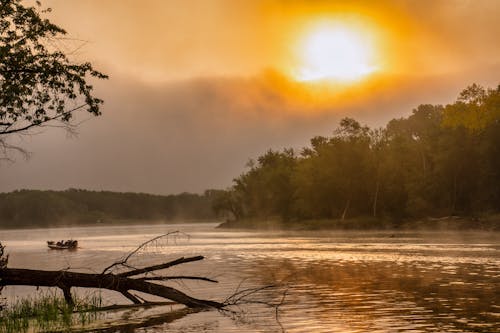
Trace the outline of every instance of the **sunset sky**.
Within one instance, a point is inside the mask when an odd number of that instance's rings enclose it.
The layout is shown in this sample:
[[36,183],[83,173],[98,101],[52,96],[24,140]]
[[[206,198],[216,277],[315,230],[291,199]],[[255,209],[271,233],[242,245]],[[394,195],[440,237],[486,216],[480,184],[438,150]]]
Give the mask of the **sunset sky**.
[[187,191],[200,192],[208,188],[225,188],[244,170],[245,162],[271,148],[304,147],[314,135],[330,135],[342,117],[348,116],[374,127],[383,125],[392,118],[406,116],[420,103],[440,104],[454,101],[461,89],[474,82],[491,87],[500,84],[500,1],[477,0],[389,1],[287,1],[191,0],[176,1],[130,0],[54,0],[41,2],[54,10],[47,17],[65,29],[74,40],[66,46],[75,60],[90,61],[111,79],[96,83],[96,95],[104,99],[103,115],[97,118],[85,117],[76,137],[69,137],[64,130],[48,128],[38,135],[21,138],[21,145],[32,153],[28,161],[18,157],[14,163],[0,164],[0,192],[24,188],[50,189],[83,188],[97,190],[132,191],[165,194]]

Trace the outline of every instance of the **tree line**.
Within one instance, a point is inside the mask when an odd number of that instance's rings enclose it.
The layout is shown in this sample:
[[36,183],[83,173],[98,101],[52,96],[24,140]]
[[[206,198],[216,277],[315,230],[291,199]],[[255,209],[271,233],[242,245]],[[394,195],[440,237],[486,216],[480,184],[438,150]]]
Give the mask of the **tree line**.
[[91,223],[106,223],[118,220],[161,220],[165,221],[180,220],[205,220],[214,219],[215,215],[212,209],[212,203],[215,192],[209,190],[202,194],[185,193],[165,196],[140,193],[124,193],[105,191],[92,191],[76,189],[69,189],[64,191],[21,190],[7,193],[0,193],[0,227],[45,226]]
[[474,216],[497,213],[500,209],[500,86],[488,90],[474,83],[462,91],[456,101],[445,106],[425,104],[418,106],[409,117],[390,120],[383,128],[370,128],[351,118],[344,118],[330,136],[318,136],[310,139],[310,145],[298,151],[293,149],[271,150],[248,163],[247,170],[234,180],[233,186],[218,193],[214,205],[215,211],[231,219],[262,219],[279,218],[283,221],[318,219],[337,219],[342,220],[359,217],[370,217],[398,222],[407,219],[427,217],[459,216]]

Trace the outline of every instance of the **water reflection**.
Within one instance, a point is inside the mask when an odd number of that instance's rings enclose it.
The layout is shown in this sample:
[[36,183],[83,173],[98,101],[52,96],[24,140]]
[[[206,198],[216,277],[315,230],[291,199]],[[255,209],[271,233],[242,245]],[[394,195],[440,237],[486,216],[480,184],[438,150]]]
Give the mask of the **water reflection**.
[[[218,279],[220,283],[215,286],[197,282],[174,285],[198,297],[223,300],[237,289],[242,282],[247,287],[286,282],[289,287],[285,303],[280,307],[279,320],[287,332],[500,332],[499,318],[500,306],[500,242],[497,234],[446,234],[400,233],[393,236],[387,233],[331,233],[313,234],[238,232],[216,231],[213,224],[201,225],[105,227],[37,230],[31,234],[25,231],[2,231],[0,236],[11,254],[10,266],[49,269],[71,268],[83,271],[98,271],[142,242],[168,230],[181,230],[190,234],[192,238],[150,248],[136,258],[135,265],[144,265],[175,257],[203,254],[207,259],[202,262],[176,268],[175,274],[198,274]],[[255,304],[239,310],[240,317],[236,320],[227,314],[214,311],[191,313],[170,322],[152,323],[150,328],[135,331],[210,332],[282,332],[273,309]],[[45,249],[45,240],[75,238],[82,246],[77,252],[53,252]],[[27,288],[7,288],[5,294],[10,298],[33,292]],[[280,290],[256,295],[261,300],[272,301],[281,298]],[[107,295],[109,302],[124,302],[120,295]]]
[[[348,263],[344,262],[320,261],[316,263],[300,263],[290,260],[267,264],[276,267],[281,267],[278,278],[275,270],[271,274],[270,279],[285,278],[293,281],[287,306],[283,307],[284,322],[293,322],[300,316],[300,322],[322,323],[324,329],[319,331],[328,331],[327,327],[338,327],[339,323],[344,323],[344,329],[355,332],[398,332],[411,330],[415,332],[498,332],[500,328],[498,324],[498,308],[499,278],[497,269],[496,274],[486,272],[482,265],[470,264],[456,264],[453,270],[436,265],[429,267],[426,261],[418,261],[409,263],[353,261]],[[270,268],[262,270],[269,275]]]

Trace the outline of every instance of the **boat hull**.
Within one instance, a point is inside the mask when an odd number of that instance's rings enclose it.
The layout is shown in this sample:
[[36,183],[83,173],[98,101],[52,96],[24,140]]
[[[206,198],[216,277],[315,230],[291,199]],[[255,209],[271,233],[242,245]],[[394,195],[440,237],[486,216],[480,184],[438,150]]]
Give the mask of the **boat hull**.
[[78,246],[78,245],[77,241],[75,241],[70,244],[58,244],[53,241],[47,241],[47,244],[50,249],[57,250],[76,250]]

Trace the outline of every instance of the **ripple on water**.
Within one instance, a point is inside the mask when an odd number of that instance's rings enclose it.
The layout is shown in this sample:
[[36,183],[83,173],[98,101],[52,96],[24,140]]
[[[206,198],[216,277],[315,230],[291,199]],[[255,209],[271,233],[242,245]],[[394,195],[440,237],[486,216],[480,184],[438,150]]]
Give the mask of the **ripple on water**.
[[[99,271],[147,239],[173,228],[188,232],[192,238],[150,248],[139,255],[133,264],[142,265],[180,256],[203,254],[207,259],[203,262],[184,265],[171,273],[198,274],[217,278],[221,283],[214,285],[195,283],[173,285],[198,297],[224,299],[238,289],[284,281],[288,284],[287,296],[276,321],[275,310],[260,304],[247,305],[236,317],[216,311],[192,313],[171,322],[135,331],[142,332],[282,332],[281,325],[290,333],[310,332],[500,332],[500,241],[490,234],[482,238],[474,235],[457,238],[435,237],[431,235],[404,234],[394,239],[383,233],[365,234],[348,233],[307,236],[287,233],[219,232],[213,229],[214,225],[191,225],[161,226],[163,225],[115,227],[42,229],[31,232],[10,230],[0,236],[11,254],[10,267],[25,267],[45,269],[61,269],[69,266],[84,271]],[[81,249],[73,253],[46,251],[45,240],[73,238],[80,240]],[[10,299],[32,293],[33,289],[21,287],[9,288],[3,293]],[[259,300],[280,299],[280,292],[257,295]],[[117,294],[105,294],[110,302],[124,301]]]

